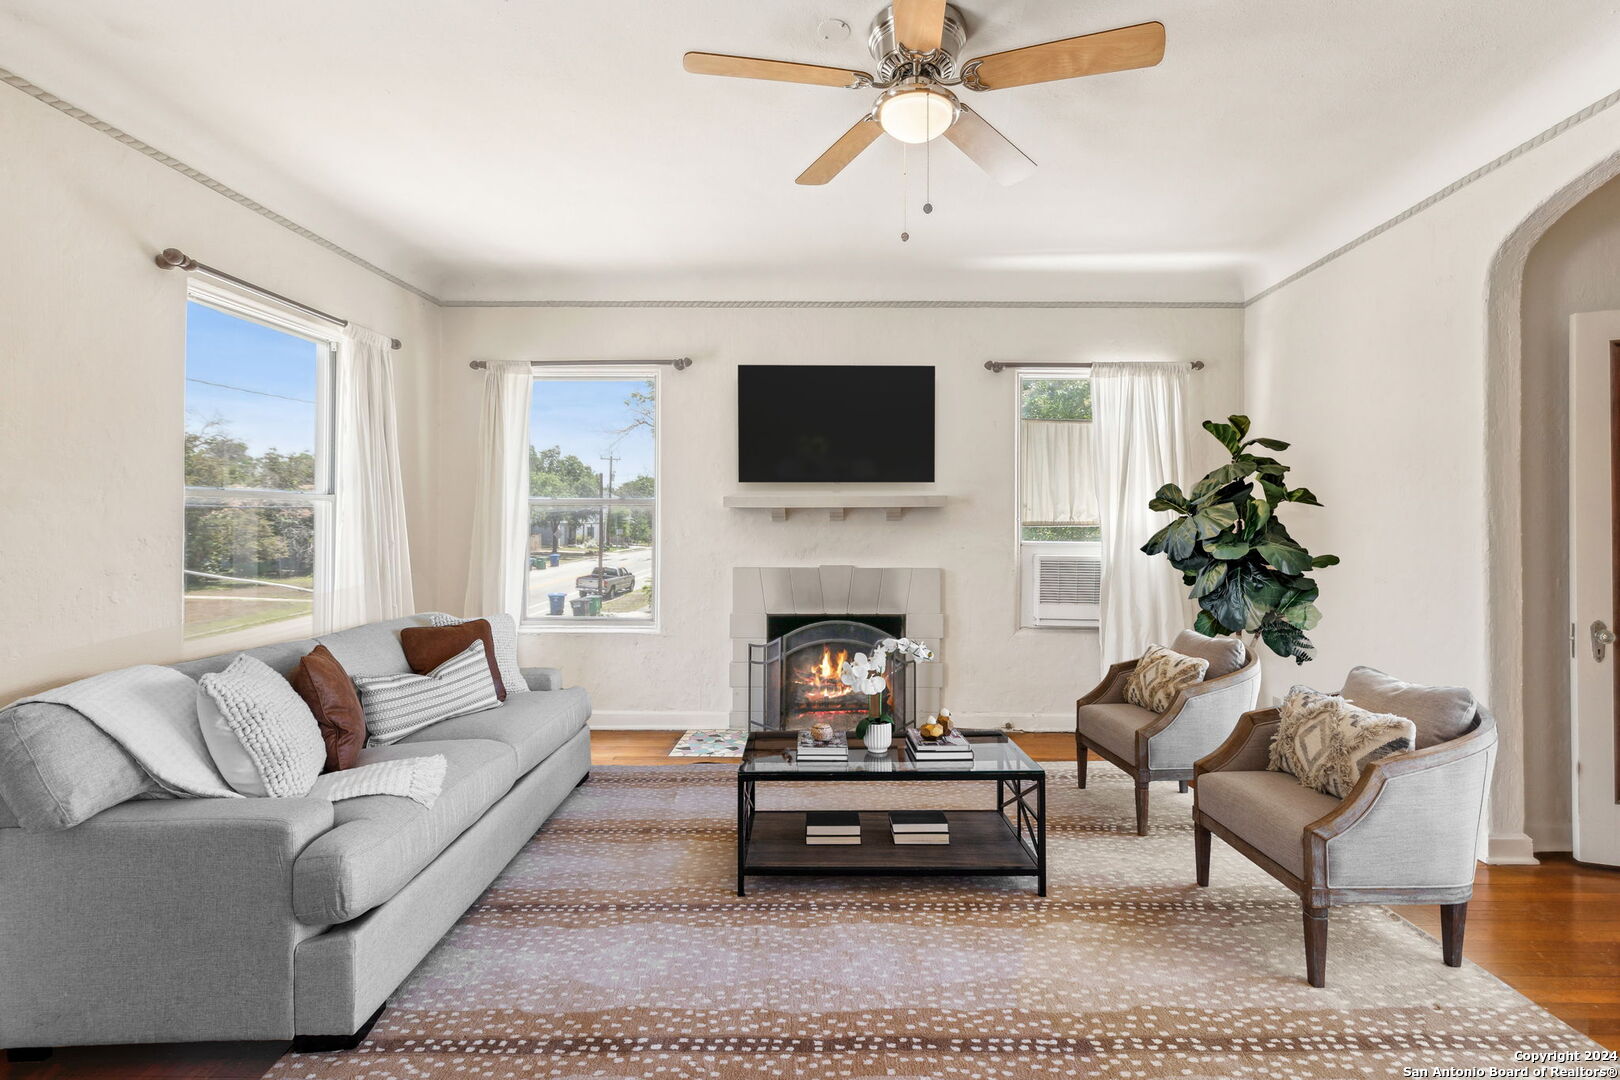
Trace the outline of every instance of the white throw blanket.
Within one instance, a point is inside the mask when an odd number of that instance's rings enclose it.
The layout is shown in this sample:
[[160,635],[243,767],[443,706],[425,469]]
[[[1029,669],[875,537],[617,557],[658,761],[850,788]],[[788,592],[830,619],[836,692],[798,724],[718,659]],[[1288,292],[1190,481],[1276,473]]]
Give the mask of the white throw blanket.
[[[197,712],[197,683],[178,670],[154,665],[140,665],[96,675],[21,700],[63,705],[80,713],[123,748],[169,796],[181,798],[243,798],[227,785],[215,767],[203,739]],[[324,775],[317,780],[307,797],[334,801],[371,795],[397,795],[431,808],[442,788],[447,763],[442,754],[384,761]]]

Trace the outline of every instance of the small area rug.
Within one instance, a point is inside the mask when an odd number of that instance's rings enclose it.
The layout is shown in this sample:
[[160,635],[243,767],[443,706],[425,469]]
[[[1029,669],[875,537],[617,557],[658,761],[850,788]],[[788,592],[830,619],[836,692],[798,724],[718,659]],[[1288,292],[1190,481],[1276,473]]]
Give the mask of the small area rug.
[[732,729],[691,729],[682,735],[668,756],[673,757],[741,757],[745,748],[748,732]]
[[[423,1078],[624,1077],[651,1080],[887,1077],[1016,1080],[1035,1077],[1270,1078],[1401,1076],[1403,1068],[1516,1068],[1516,1053],[1591,1050],[1598,1047],[1478,967],[1444,968],[1436,941],[1384,908],[1353,908],[1333,913],[1326,990],[1304,983],[1299,906],[1292,894],[1216,840],[1211,888],[1194,886],[1189,797],[1155,784],[1151,836],[1134,835],[1131,784],[1120,772],[1094,764],[1090,789],[1077,791],[1073,764],[1048,765],[1050,897],[1010,879],[751,879],[747,899],[734,896],[736,775],[724,766],[598,768],[402,986],[366,1042],[350,1053],[284,1056],[267,1075],[274,1080],[419,1080]],[[835,804],[882,808],[993,805],[993,785],[871,782],[851,786],[760,785],[763,809]]]

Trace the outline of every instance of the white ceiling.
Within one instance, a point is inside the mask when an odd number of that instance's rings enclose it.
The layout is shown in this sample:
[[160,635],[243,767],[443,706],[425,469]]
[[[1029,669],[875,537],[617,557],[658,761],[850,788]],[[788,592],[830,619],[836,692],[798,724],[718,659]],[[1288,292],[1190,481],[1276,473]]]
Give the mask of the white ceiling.
[[[1168,29],[1165,61],[1151,69],[969,96],[971,103],[1042,166],[1030,181],[1001,189],[942,141],[930,161],[934,215],[921,215],[923,155],[911,151],[910,243],[902,244],[902,149],[882,139],[827,187],[798,187],[792,179],[865,110],[873,92],[686,75],[680,54],[692,48],[872,69],[863,41],[877,3],[834,0],[277,0],[273,4],[203,0],[0,0],[0,64],[443,298],[1235,299],[1291,271],[1615,89],[1620,62],[1617,0],[1085,0],[962,0],[971,55],[1158,18]],[[817,30],[830,17],[853,27],[848,41],[827,43]]]

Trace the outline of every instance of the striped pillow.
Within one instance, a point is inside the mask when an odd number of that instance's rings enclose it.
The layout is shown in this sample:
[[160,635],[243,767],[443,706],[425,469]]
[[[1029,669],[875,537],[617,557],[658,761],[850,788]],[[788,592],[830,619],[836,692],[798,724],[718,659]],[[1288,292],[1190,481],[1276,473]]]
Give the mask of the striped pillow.
[[484,643],[480,640],[425,675],[407,673],[355,677],[354,682],[361,701],[370,744],[384,744],[393,742],[441,720],[496,707],[500,704],[484,649]]

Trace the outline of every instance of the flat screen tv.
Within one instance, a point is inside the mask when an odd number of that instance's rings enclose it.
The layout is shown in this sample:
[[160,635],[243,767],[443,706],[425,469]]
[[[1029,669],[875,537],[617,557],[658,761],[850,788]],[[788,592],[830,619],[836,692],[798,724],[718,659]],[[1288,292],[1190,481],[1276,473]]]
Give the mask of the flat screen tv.
[[750,483],[887,483],[934,482],[935,406],[933,366],[804,365],[740,365],[738,379],[738,480]]

